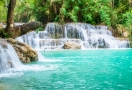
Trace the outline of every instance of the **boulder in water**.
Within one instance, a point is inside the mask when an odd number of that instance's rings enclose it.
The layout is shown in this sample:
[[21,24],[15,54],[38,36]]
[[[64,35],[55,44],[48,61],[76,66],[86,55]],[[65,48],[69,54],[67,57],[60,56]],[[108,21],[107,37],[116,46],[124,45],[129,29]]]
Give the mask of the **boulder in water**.
[[81,45],[78,44],[74,42],[66,42],[63,47],[65,49],[81,49]]

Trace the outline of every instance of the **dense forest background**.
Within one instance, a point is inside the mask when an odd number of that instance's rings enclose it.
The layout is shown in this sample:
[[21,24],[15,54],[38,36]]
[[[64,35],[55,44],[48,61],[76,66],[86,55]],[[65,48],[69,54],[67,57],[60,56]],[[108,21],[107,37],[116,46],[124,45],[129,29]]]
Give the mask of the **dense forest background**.
[[[116,29],[119,24],[127,28],[127,30],[131,32],[132,30],[132,0],[17,0],[17,2],[15,8],[14,18],[15,22],[23,22],[36,21],[40,21],[45,24],[48,22],[59,22],[63,23],[70,22],[83,22],[92,24],[97,25],[97,24],[101,25],[105,25],[110,26],[115,29]],[[9,0],[0,0],[0,22],[6,23],[7,13],[8,8]]]

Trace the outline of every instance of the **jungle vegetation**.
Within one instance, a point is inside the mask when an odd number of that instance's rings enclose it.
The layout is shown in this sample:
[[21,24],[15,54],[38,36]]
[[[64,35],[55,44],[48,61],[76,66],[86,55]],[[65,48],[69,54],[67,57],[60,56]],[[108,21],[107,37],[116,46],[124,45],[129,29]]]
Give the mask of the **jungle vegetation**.
[[[41,22],[44,24],[48,23],[49,22],[58,22],[62,23],[71,22],[83,22],[93,24],[95,25],[100,24],[106,25],[116,29],[116,26],[119,24],[123,25],[125,28],[126,26],[129,31],[132,31],[132,0],[16,0],[16,2],[14,14],[14,18],[15,22],[23,22],[36,21],[36,20]],[[7,13],[9,6],[9,4],[10,0],[0,0],[0,22],[6,23]]]

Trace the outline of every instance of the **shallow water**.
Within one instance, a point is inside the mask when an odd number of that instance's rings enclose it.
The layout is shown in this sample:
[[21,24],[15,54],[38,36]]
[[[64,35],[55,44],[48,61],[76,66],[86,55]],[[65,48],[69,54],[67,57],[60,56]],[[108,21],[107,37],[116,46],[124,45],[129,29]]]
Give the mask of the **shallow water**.
[[12,70],[11,71],[6,77],[3,76],[6,76],[1,74],[0,77],[0,90],[97,90],[131,90],[132,88],[132,49],[104,49],[100,50],[96,49],[98,50],[70,50],[52,51],[40,52],[44,57],[44,59],[40,58],[41,59],[40,61],[25,65],[24,70],[23,68]]

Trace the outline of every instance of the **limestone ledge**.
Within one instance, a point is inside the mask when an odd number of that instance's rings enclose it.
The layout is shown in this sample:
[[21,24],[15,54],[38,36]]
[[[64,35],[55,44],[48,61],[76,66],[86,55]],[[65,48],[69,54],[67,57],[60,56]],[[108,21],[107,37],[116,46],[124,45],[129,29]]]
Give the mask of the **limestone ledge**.
[[11,44],[14,48],[16,52],[17,53],[19,58],[20,58],[21,62],[26,63],[33,62],[38,60],[38,56],[36,51],[32,49],[29,45],[26,44],[15,40],[15,39],[10,38],[6,40],[8,41],[7,42]]

